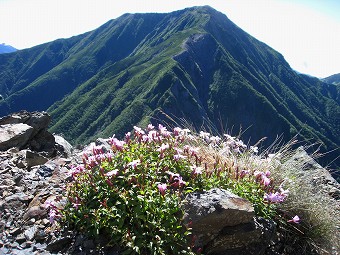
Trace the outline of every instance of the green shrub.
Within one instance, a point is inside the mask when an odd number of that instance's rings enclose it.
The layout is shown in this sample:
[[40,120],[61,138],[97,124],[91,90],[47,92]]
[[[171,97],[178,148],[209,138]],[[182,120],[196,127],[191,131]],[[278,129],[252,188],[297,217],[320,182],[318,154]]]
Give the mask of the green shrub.
[[[108,140],[111,145],[111,150],[106,152],[100,147],[93,147],[91,151],[85,151],[83,155],[83,164],[73,167],[71,175],[72,179],[67,188],[67,195],[68,203],[62,211],[52,205],[52,218],[61,216],[63,224],[94,237],[102,235],[110,236],[112,244],[123,247],[125,254],[193,254],[203,247],[191,247],[191,237],[190,228],[183,224],[181,204],[186,194],[190,192],[208,190],[215,187],[224,188],[252,202],[256,215],[270,219],[278,219],[277,205],[286,199],[288,191],[283,189],[282,182],[279,178],[275,180],[271,178],[272,157],[261,158],[257,153],[257,147],[248,147],[239,139],[226,135],[221,138],[205,132],[193,134],[187,129],[174,128],[172,133],[160,124],[157,130],[150,124],[146,130],[134,126],[134,134],[127,133],[123,141],[113,137]],[[298,223],[296,219],[289,224]]]

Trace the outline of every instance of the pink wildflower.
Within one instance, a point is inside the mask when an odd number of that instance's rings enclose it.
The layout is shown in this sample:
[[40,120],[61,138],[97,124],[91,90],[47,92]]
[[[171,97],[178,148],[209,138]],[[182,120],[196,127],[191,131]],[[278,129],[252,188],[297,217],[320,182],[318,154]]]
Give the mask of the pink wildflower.
[[100,146],[94,146],[92,149],[93,155],[98,155],[104,153],[103,148]]
[[84,171],[84,166],[82,165],[77,165],[77,166],[72,168],[71,171],[72,171],[71,174],[74,179],[76,175]]
[[134,169],[136,169],[139,164],[140,166],[140,160],[138,159],[136,160],[131,161],[133,162],[128,163],[128,166],[130,166]]
[[191,156],[194,156],[198,154],[199,148],[197,147],[189,147],[189,151],[191,154]]
[[125,135],[125,142],[128,143],[130,142],[131,136],[131,132],[127,132]]
[[106,155],[107,160],[110,162],[112,161],[113,153],[112,152],[108,152]]
[[88,160],[88,154],[85,152],[83,152],[83,159]]
[[251,151],[255,154],[259,153],[258,152],[258,147],[256,146],[250,146],[250,151]]
[[140,128],[136,126],[134,126],[134,129],[136,136],[140,136],[145,134],[145,132]]
[[266,200],[273,203],[279,203],[283,202],[286,197],[286,196],[280,193],[276,192],[274,193],[270,192],[269,194],[265,194],[264,196],[264,200]]
[[280,186],[279,190],[282,195],[286,197],[288,196],[289,192],[288,188],[287,190],[285,190],[281,187]]
[[261,171],[256,170],[255,172],[254,170],[254,176],[257,178],[265,174]]
[[193,176],[194,175],[198,175],[202,174],[203,167],[202,169],[202,167],[198,167],[194,165],[195,166],[191,166]]
[[160,125],[159,123],[158,128],[161,133],[167,131],[167,128],[165,127],[161,124]]
[[155,128],[152,124],[148,124],[147,128],[149,131],[154,129]]
[[177,147],[174,147],[174,149],[177,153],[178,154],[184,153],[183,152],[183,150]]
[[54,209],[50,209],[49,216],[49,220],[51,224],[54,224],[55,220],[56,219],[58,215],[56,210]]
[[142,138],[142,142],[146,142],[145,143],[149,141],[149,136],[147,135],[143,135]]
[[262,183],[264,186],[268,186],[269,185],[271,181],[266,175],[262,175],[261,185]]
[[118,169],[117,169],[110,171],[105,174],[105,175],[109,177],[116,176],[118,173]]
[[163,144],[156,150],[159,151],[161,153],[162,153],[167,149],[169,149],[169,144],[165,144],[161,143]]
[[173,158],[175,161],[179,161],[180,159],[184,159],[187,157],[180,154],[175,154],[173,157]]
[[177,136],[181,134],[182,130],[181,128],[177,127],[175,127],[173,131],[174,135]]
[[183,134],[181,135],[187,136],[191,131],[188,129],[182,129],[181,133]]
[[170,182],[172,182],[175,178],[179,178],[181,176],[179,174],[175,174],[175,173],[169,171],[168,173],[170,176]]
[[201,131],[200,132],[199,136],[207,142],[211,141],[210,140],[210,133]]
[[240,178],[243,178],[250,173],[248,170],[242,170],[240,174]]
[[211,136],[210,138],[210,142],[214,144],[216,144],[222,139],[220,137],[216,136]]
[[116,138],[111,138],[109,141],[109,142],[112,146],[112,148],[114,151],[119,150],[117,151],[122,151],[125,143],[124,141],[121,141]]
[[287,221],[290,222],[298,224],[300,223],[300,219],[298,215],[296,215],[290,220]]
[[160,124],[159,124],[158,128],[160,132],[160,134],[164,137],[169,137],[171,134],[171,132],[167,131],[167,128]]
[[163,197],[165,194],[166,189],[167,191],[167,185],[165,184],[158,184],[157,186],[159,191]]
[[186,183],[185,180],[184,182],[181,176],[174,178],[174,181],[171,185],[177,188],[181,187],[187,184]]

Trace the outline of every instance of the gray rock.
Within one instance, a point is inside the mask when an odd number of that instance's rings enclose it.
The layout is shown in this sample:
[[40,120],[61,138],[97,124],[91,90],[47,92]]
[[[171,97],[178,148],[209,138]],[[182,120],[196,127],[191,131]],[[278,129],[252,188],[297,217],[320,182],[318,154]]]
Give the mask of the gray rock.
[[9,149],[12,147],[16,147],[21,148],[25,146],[31,137],[33,133],[34,129],[30,126],[26,124],[19,123],[17,124],[10,124],[0,125],[0,150],[4,151]]
[[105,152],[111,150],[111,146],[108,142],[108,139],[98,138],[97,140],[96,138],[95,145],[98,146],[102,146],[102,147]]
[[185,222],[192,222],[192,227],[195,233],[205,235],[209,233],[208,235],[216,235],[224,226],[233,226],[252,221],[254,214],[254,209],[249,201],[239,197],[226,190],[216,188],[208,191],[199,193],[195,192],[188,195],[185,200],[184,205],[185,214],[184,219]]
[[333,177],[329,171],[320,165],[306,152],[302,146],[296,150],[294,155],[284,164],[288,166],[298,166],[295,168],[300,169],[296,174],[302,179],[308,183],[313,185],[315,188],[315,192],[322,190],[324,190],[324,193],[332,197],[336,200],[340,200],[340,184]]
[[72,240],[70,237],[62,237],[58,239],[53,241],[47,245],[46,250],[53,252],[57,252],[63,250],[63,249],[71,244]]
[[23,233],[21,234],[20,234],[15,238],[16,242],[21,243],[25,242],[26,240],[26,238]]
[[40,241],[42,241],[46,239],[47,237],[46,233],[44,232],[46,231],[44,231],[40,229],[40,230],[37,231],[35,235],[35,240]]
[[54,135],[55,141],[55,142],[57,145],[57,147],[58,151],[62,153],[63,157],[71,157],[73,150],[73,146],[61,136],[57,135]]
[[193,235],[197,238],[195,241],[195,247],[204,249],[205,254],[212,254],[216,255],[223,254],[262,254],[273,237],[275,228],[273,223],[263,220],[259,220],[255,218],[254,209],[249,201],[239,197],[226,190],[216,188],[205,192],[197,192],[189,194],[185,200],[183,208],[185,212],[184,218],[184,222],[191,223],[192,231]]
[[22,232],[20,228],[15,228],[9,231],[11,232],[8,232],[12,235],[17,235],[21,233]]
[[255,254],[257,255],[264,254],[266,249],[270,245],[270,241],[274,238],[275,232],[275,224],[271,221],[263,219],[258,219],[254,218],[254,220],[248,223],[242,224],[232,227],[226,227],[221,231],[217,237],[205,246],[206,254],[221,255],[227,254],[230,255],[248,255]]
[[45,157],[37,152],[32,152],[34,151],[27,150],[26,153],[26,157],[27,167],[30,168],[33,166],[41,165],[45,164],[48,160],[49,159]]
[[21,174],[16,174],[13,179],[13,180],[17,186],[18,185],[19,185],[23,177],[23,175]]
[[23,122],[26,123],[28,125],[32,126],[36,132],[37,133],[48,128],[48,126],[51,120],[51,118],[48,113],[44,112],[33,112],[28,114],[31,116],[25,121]]
[[55,143],[55,139],[53,135],[47,131],[46,130],[42,130],[33,137],[35,138],[32,138],[29,144],[30,149],[36,151],[40,152],[44,152],[48,157],[53,157],[56,152]]
[[39,206],[33,206],[28,209],[28,211],[24,214],[23,218],[24,220],[28,220],[33,218],[37,219],[41,219],[48,215],[46,209],[43,209]]
[[28,229],[24,232],[24,237],[25,235],[26,240],[31,241],[33,240],[36,234],[36,233],[38,230],[36,225],[34,225]]
[[24,113],[24,110],[23,112],[16,113],[10,114],[12,115],[5,116],[0,118],[0,125],[11,124],[23,123],[29,119],[29,115],[28,112],[25,111],[28,114],[24,114]]
[[5,202],[9,203],[10,202],[15,200],[20,201],[26,203],[30,201],[31,199],[32,201],[33,196],[31,195],[26,195],[25,193],[19,192],[21,193],[16,193],[5,198]]
[[10,124],[14,124],[23,123],[28,125],[34,128],[37,134],[40,130],[44,129],[48,129],[47,128],[50,122],[51,118],[46,112],[34,112],[20,111],[4,117],[0,118],[0,125]]

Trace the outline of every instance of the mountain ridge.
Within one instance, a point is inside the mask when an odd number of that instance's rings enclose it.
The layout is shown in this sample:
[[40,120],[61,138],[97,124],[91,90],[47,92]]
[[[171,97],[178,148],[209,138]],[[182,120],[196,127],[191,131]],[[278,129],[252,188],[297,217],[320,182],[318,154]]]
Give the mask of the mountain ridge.
[[7,53],[9,53],[17,51],[18,50],[10,45],[6,45],[5,43],[0,43],[0,54]]
[[[268,137],[268,145],[283,133],[285,142],[298,134],[303,141],[321,142],[324,151],[337,149],[340,145],[338,124],[340,120],[339,98],[339,88],[331,84],[324,83],[315,78],[297,74],[292,70],[282,55],[243,31],[223,14],[208,6],[190,8],[166,14],[126,14],[116,19],[109,21],[97,29],[87,33],[67,39],[59,40],[6,56],[0,56],[0,67],[10,72],[2,73],[0,80],[0,93],[6,96],[0,103],[0,116],[23,108],[30,110],[48,110],[54,119],[51,131],[63,133],[69,140],[78,143],[88,141],[91,137],[110,136],[113,132],[120,135],[132,129],[133,125],[165,120],[167,115],[186,119],[196,127],[213,125],[219,132],[223,129],[220,124],[247,129],[246,139],[259,140],[263,137]],[[22,75],[17,78],[10,74],[17,70]],[[45,66],[46,70],[42,75],[38,64]],[[21,70],[16,63],[20,61],[20,55],[23,63]],[[24,59],[28,58],[34,64],[26,65]]]
[[335,74],[325,78],[321,79],[322,81],[328,83],[336,85],[340,85],[340,73],[336,74]]

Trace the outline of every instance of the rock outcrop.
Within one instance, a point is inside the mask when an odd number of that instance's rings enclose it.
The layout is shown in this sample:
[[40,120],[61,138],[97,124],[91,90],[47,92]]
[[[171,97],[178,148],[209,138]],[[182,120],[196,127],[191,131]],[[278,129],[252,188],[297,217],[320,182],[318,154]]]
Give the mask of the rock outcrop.
[[58,233],[50,224],[48,210],[45,205],[45,202],[50,199],[55,199],[61,195],[65,187],[68,169],[66,166],[72,159],[62,158],[63,155],[70,156],[73,150],[72,146],[61,138],[57,137],[48,132],[47,128],[50,121],[50,116],[46,113],[37,112],[31,113],[23,111],[0,119],[0,254],[50,254],[46,249],[47,244],[52,242],[57,239]]
[[[296,168],[300,169],[296,174],[307,183],[312,185],[317,193],[320,189],[326,194],[327,194],[336,200],[340,202],[340,185],[338,181],[331,175],[329,171],[324,168],[319,164],[305,151],[303,147],[299,147],[294,154],[285,164],[289,166],[299,166]],[[340,173],[337,173],[338,176]]]
[[55,136],[47,130],[51,120],[51,117],[45,112],[32,112],[22,111],[17,113],[16,113],[0,118],[0,151],[5,151],[14,147],[20,150],[27,149],[46,157],[54,157],[58,155],[70,156],[73,147],[60,136]]
[[264,254],[265,250],[274,234],[275,227],[274,223],[263,219],[256,219],[253,207],[249,201],[239,197],[228,191],[216,188],[205,192],[197,192],[190,194],[186,197],[184,207],[185,213],[184,220],[191,225],[193,234],[195,238],[195,246],[203,248],[206,254],[212,254],[216,255],[223,254]]

